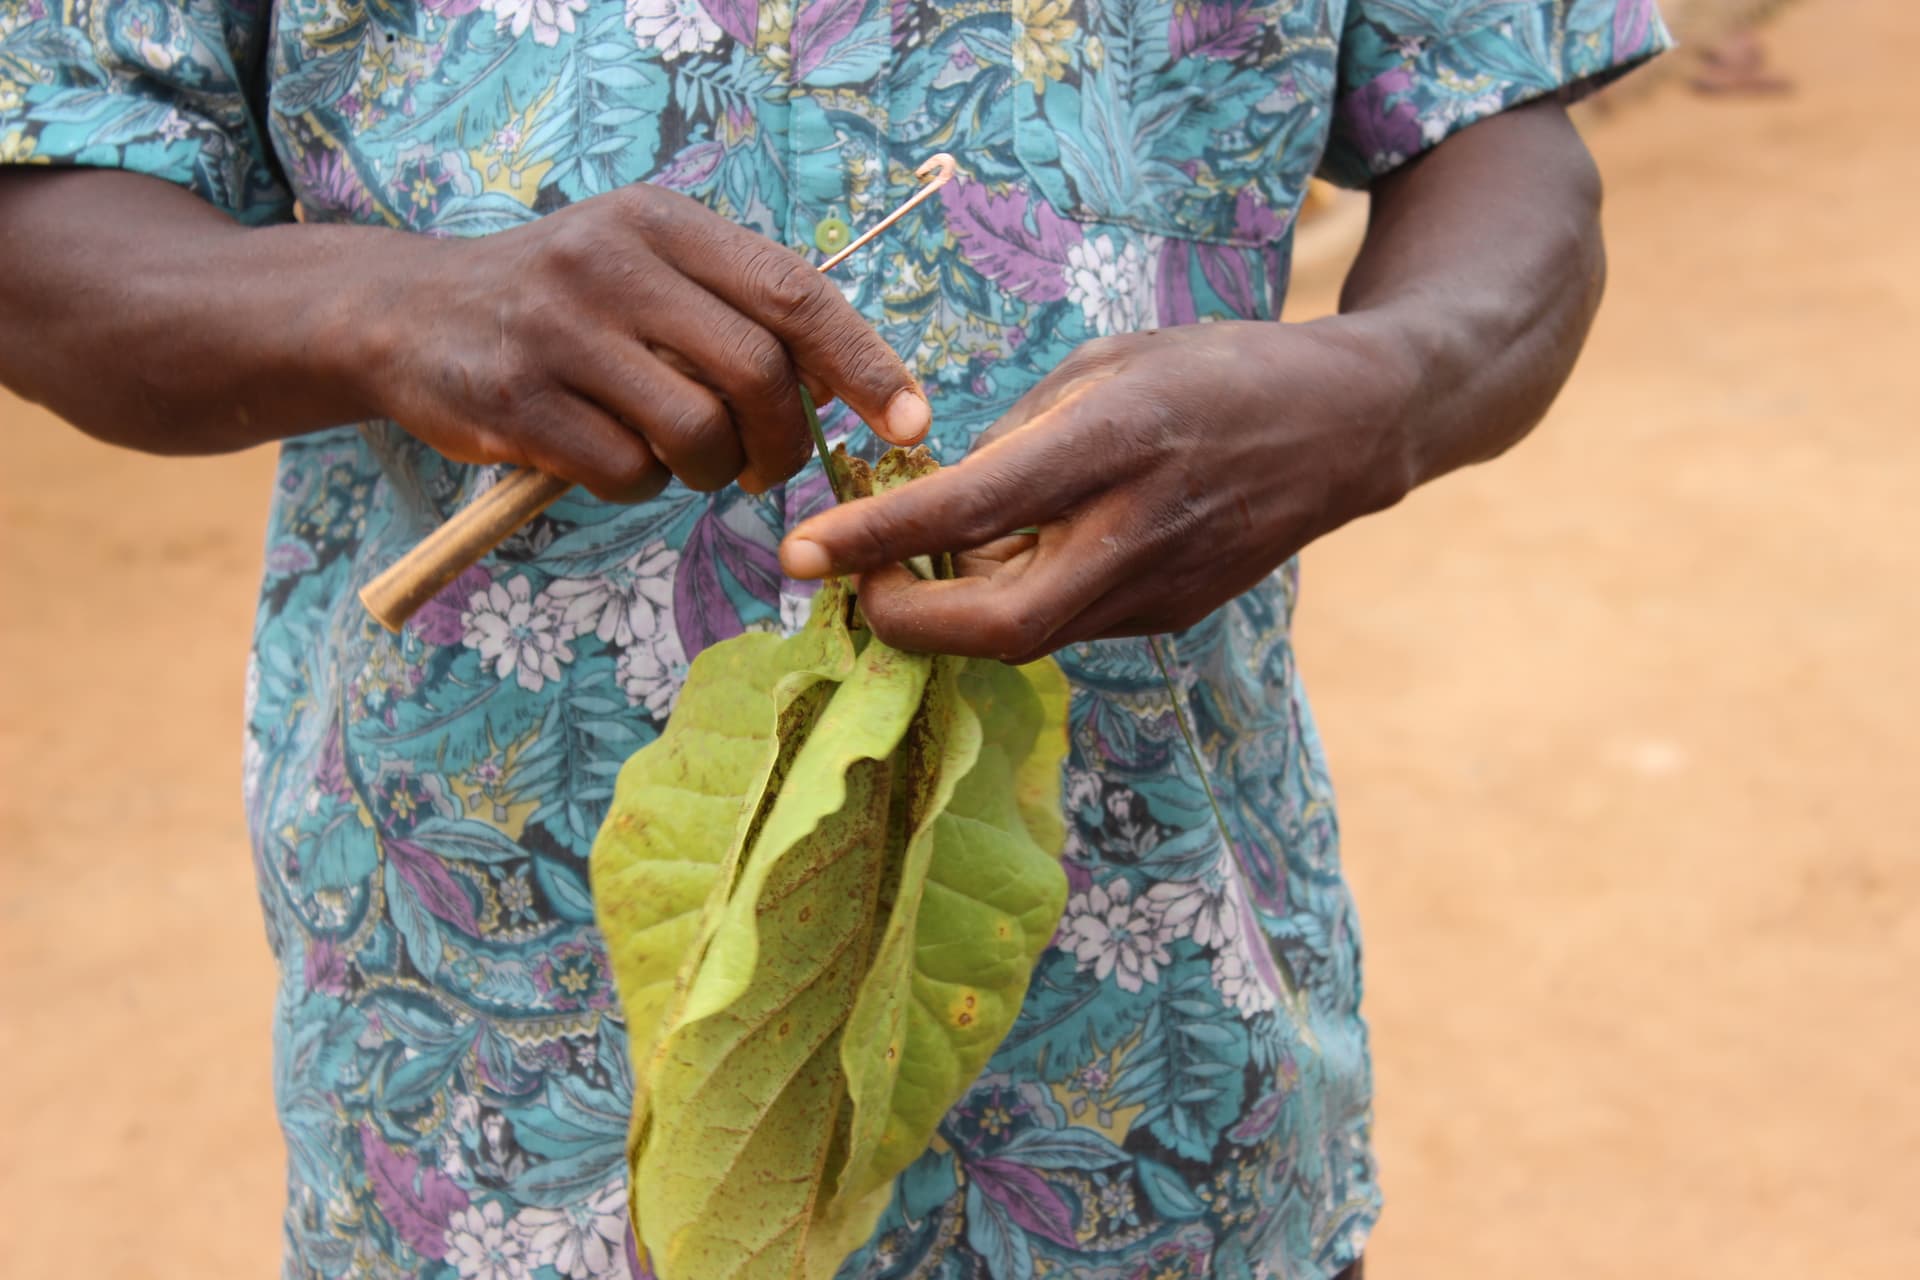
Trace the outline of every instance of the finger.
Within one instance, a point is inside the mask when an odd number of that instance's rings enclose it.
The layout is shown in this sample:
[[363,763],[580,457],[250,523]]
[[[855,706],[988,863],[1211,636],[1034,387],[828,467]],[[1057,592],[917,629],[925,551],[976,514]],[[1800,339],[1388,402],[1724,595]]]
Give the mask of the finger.
[[860,417],[892,444],[912,444],[924,436],[932,414],[923,392],[900,359],[832,283],[796,253],[732,223],[683,196],[658,193],[671,215],[649,217],[646,231],[655,248],[682,273],[773,333],[786,345],[799,367],[816,375]]
[[918,555],[974,549],[1030,525],[1045,525],[1100,485],[1099,477],[1067,433],[1037,432],[1008,438],[994,448],[884,494],[835,507],[803,522],[782,542],[781,562],[788,575],[801,579],[865,572]]
[[1036,534],[1022,532],[999,538],[974,549],[952,554],[956,576],[987,576],[1000,571],[1020,557],[1031,553],[1038,543]]
[[739,473],[742,486],[759,493],[799,472],[809,456],[811,442],[798,395],[800,380],[787,350],[774,335],[692,281],[677,279],[661,288],[658,315],[642,317],[635,329],[660,355],[724,398],[746,460]]
[[721,489],[739,475],[746,460],[734,419],[715,392],[637,343],[609,343],[577,350],[567,379],[570,385],[643,436],[653,455],[688,487],[705,493]]
[[1063,545],[1055,554],[1037,554],[1019,567],[984,577],[921,581],[896,564],[862,576],[859,595],[861,612],[874,634],[894,648],[1022,662],[1052,649],[1052,638],[1108,592],[1116,560]]
[[672,477],[644,440],[597,404],[558,389],[525,402],[517,413],[512,436],[488,429],[479,432],[481,443],[494,458],[512,461],[574,482],[606,501],[626,503],[643,501],[657,495]]

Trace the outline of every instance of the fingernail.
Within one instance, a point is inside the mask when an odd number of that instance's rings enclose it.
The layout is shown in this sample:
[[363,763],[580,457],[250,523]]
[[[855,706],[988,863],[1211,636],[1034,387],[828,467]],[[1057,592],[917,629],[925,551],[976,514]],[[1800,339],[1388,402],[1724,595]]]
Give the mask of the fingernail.
[[929,428],[931,420],[931,408],[925,397],[915,390],[905,390],[898,393],[888,404],[885,416],[885,435],[896,444],[911,444],[920,440]]
[[800,580],[822,579],[830,575],[832,567],[827,551],[820,544],[804,539],[788,538],[782,545],[780,551],[781,563],[788,576]]

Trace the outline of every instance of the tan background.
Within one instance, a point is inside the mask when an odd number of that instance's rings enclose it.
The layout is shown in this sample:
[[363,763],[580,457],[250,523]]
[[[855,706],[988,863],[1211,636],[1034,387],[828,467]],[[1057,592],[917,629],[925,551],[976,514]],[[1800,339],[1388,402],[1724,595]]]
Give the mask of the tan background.
[[[1611,297],[1583,369],[1546,428],[1504,463],[1447,482],[1310,553],[1300,641],[1344,805],[1348,861],[1364,915],[1389,1211],[1372,1253],[1381,1278],[1576,1280],[1637,1276],[1909,1280],[1920,1273],[1920,1063],[1920,749],[1920,237],[1912,87],[1920,11],[1910,0],[1809,0],[1781,17],[1768,42],[1800,92],[1782,101],[1697,99],[1676,74],[1589,130],[1610,183]],[[87,443],[37,411],[0,402],[0,1093],[0,1257],[16,1276],[265,1277],[275,1272],[281,1151],[271,1114],[268,1019],[272,981],[237,801],[239,697],[271,458],[267,453],[188,463],[147,460]]]

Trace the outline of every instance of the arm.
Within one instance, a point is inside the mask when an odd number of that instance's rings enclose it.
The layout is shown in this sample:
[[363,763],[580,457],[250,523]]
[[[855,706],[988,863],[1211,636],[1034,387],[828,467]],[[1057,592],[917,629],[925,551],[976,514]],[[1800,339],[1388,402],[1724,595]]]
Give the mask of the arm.
[[1464,130],[1374,185],[1367,237],[1341,292],[1342,315],[1407,345],[1417,379],[1418,417],[1404,423],[1407,438],[1397,444],[1410,489],[1460,466],[1490,459],[1517,442],[1539,422],[1572,371],[1602,297],[1605,274],[1600,177],[1585,146],[1558,103],[1540,102],[1507,112]]
[[[1134,334],[1090,342],[1019,402],[968,460],[910,487],[821,514],[797,528],[782,547],[783,564],[794,577],[863,573],[862,609],[878,635],[908,647],[1022,660],[1080,640],[1175,630],[1197,622],[1316,538],[1355,518],[1391,506],[1415,486],[1510,447],[1538,422],[1571,370],[1600,297],[1602,274],[1598,176],[1562,107],[1540,102],[1471,126],[1377,185],[1369,235],[1345,288],[1341,315],[1303,325],[1237,321]],[[908,555],[973,546],[957,581],[921,583],[895,566]],[[1037,525],[1038,538],[1007,535]]]
[[835,289],[798,256],[669,191],[637,184],[493,236],[448,242],[381,228],[292,225],[247,229],[185,190],[149,177],[108,171],[0,171],[0,379],[101,439],[161,454],[213,453],[371,417],[390,417],[456,460],[534,465],[616,499],[657,492],[671,473],[702,489],[735,480],[765,489],[804,465],[810,443],[796,392],[801,382],[840,397],[894,440],[922,435],[929,411],[905,367]]

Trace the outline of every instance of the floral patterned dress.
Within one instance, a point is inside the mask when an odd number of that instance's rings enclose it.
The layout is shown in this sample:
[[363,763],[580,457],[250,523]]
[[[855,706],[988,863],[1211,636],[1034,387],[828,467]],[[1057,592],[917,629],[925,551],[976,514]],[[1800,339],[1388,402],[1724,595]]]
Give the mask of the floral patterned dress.
[[[1293,218],[1314,173],[1356,186],[1503,106],[1617,73],[1667,41],[1651,0],[204,0],[0,0],[0,162],[116,166],[183,183],[244,221],[352,220],[458,237],[496,231],[637,179],[682,190],[757,231],[807,251],[891,207],[930,151],[955,153],[966,177],[838,274],[846,291],[925,380],[947,461],[1084,339],[1156,325],[1277,314],[1287,280]],[[248,688],[244,786],[268,935],[279,964],[274,1072],[288,1155],[285,1275],[553,1279],[642,1275],[621,1208],[630,1069],[584,864],[621,761],[660,731],[692,653],[742,629],[794,626],[806,603],[774,554],[783,531],[829,499],[817,467],[765,498],[670,489],[648,504],[618,508],[574,493],[457,582],[396,637],[363,614],[355,590],[496,475],[442,459],[388,422],[292,439],[282,448]],[[1297,580],[1292,565],[1164,647],[1222,816],[1216,821],[1150,647],[1140,640],[1079,645],[1060,655],[1075,688],[1066,792],[1072,901],[1012,1035],[896,1191],[876,1237],[846,1264],[845,1277],[1323,1278],[1357,1257],[1378,1209],[1354,910],[1340,873],[1332,793],[1287,636]],[[843,415],[830,434],[872,447]]]

